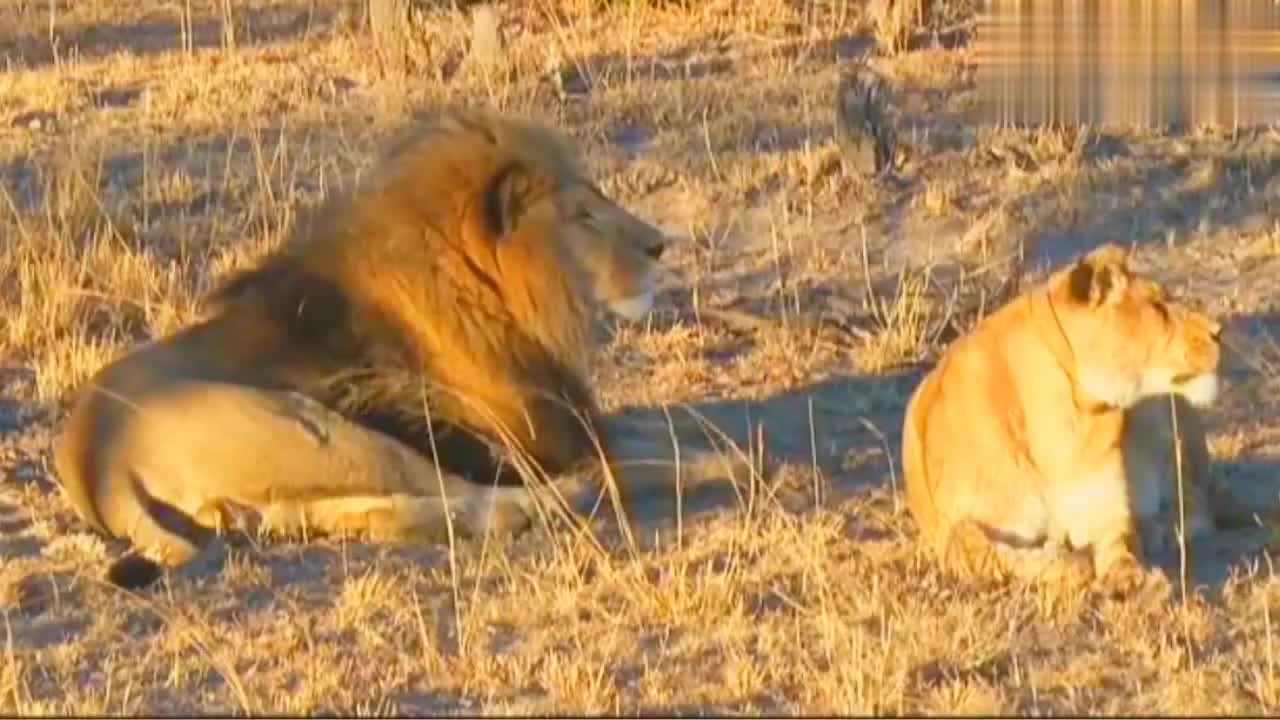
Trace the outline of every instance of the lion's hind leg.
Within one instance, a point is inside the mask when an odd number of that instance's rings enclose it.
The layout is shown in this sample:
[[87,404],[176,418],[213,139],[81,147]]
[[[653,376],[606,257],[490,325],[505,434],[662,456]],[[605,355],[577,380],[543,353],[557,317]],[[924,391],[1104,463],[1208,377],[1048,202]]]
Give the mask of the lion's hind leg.
[[472,483],[439,469],[434,462],[384,434],[362,426],[299,393],[206,381],[188,381],[136,402],[137,411],[128,415],[128,432],[116,445],[101,508],[116,536],[128,538],[140,553],[119,563],[108,576],[129,588],[150,584],[166,569],[184,571],[206,555],[205,550],[221,529],[237,529],[289,535],[340,532],[363,534],[374,540],[442,541],[452,526],[458,536],[519,532],[529,524],[530,493],[523,487],[496,488]]
[[260,439],[240,439],[241,471],[261,478],[239,501],[257,511],[264,531],[281,535],[347,534],[375,541],[441,543],[453,533],[457,537],[518,534],[529,526],[532,498],[523,486],[492,486],[469,481],[439,467],[434,461],[387,434],[351,420],[302,394],[226,386],[209,389],[206,402],[217,399],[243,414],[241,421],[257,428]]

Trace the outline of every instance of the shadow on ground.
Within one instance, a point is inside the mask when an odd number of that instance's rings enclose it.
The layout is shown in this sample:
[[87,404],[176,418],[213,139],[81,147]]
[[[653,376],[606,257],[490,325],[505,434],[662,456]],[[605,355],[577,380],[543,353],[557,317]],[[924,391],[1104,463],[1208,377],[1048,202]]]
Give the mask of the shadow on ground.
[[[762,484],[768,488],[754,489],[741,480],[715,479],[682,488],[679,512],[684,523],[717,514],[737,511],[751,503],[750,493],[768,493],[792,510],[812,506],[814,470],[825,505],[830,506],[858,491],[891,481],[899,475],[897,456],[900,443],[902,410],[921,373],[914,370],[876,376],[843,375],[757,400],[713,400],[666,408],[631,408],[619,414],[627,420],[661,433],[664,427],[673,427],[680,436],[687,458],[697,449],[713,448],[722,453],[747,458],[758,445],[761,430],[774,476]],[[638,502],[630,511],[633,521],[644,534],[675,524],[677,507],[666,498]],[[791,488],[779,488],[789,475],[803,476]]]
[[[1280,326],[1280,315],[1265,313],[1237,315],[1226,321],[1228,332],[1243,340],[1239,349],[1243,362],[1224,373],[1224,389],[1216,408],[1210,430],[1238,431],[1247,441],[1232,457],[1215,458],[1215,477],[1236,500],[1257,514],[1258,526],[1224,530],[1192,547],[1196,556],[1194,582],[1216,589],[1228,578],[1233,567],[1262,560],[1260,555],[1268,545],[1273,545],[1272,532],[1266,525],[1274,521],[1280,508],[1280,446],[1274,432],[1267,432],[1275,409],[1272,405],[1280,378],[1274,374],[1277,348],[1273,343]],[[1165,567],[1177,572],[1179,557],[1161,558]]]

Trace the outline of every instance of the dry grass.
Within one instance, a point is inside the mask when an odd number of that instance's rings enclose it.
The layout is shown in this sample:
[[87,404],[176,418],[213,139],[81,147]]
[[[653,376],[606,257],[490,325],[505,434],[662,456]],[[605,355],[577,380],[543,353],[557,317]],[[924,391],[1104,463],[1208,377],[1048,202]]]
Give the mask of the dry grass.
[[[830,126],[838,67],[870,45],[873,27],[860,2],[531,2],[500,5],[505,45],[497,63],[468,61],[471,15],[446,3],[417,3],[398,59],[368,33],[354,4],[323,0],[46,3],[0,2],[0,214],[0,644],[0,711],[6,714],[207,713],[1055,713],[1278,713],[1280,701],[1273,622],[1280,591],[1267,555],[1232,553],[1188,600],[1051,595],[1033,588],[966,583],[942,575],[918,552],[896,483],[901,410],[922,362],[1001,300],[1013,280],[1109,236],[1138,243],[1140,261],[1228,319],[1255,368],[1232,376],[1226,399],[1212,417],[1212,447],[1236,486],[1274,500],[1280,427],[1276,422],[1277,347],[1269,341],[1280,232],[1271,220],[1280,197],[1280,148],[1272,134],[1169,136],[974,129],[959,115],[974,100],[970,50],[917,43],[873,62],[898,84],[911,148],[892,186],[845,174]],[[96,580],[111,549],[74,519],[48,473],[48,444],[71,395],[88,374],[129,345],[190,321],[208,284],[277,242],[297,207],[358,176],[373,142],[415,106],[480,102],[560,122],[585,144],[608,190],[685,239],[671,251],[672,278],[648,322],[618,328],[597,375],[609,408],[685,403],[730,424],[748,408],[787,464],[781,489],[756,499],[686,500],[684,517],[653,523],[634,557],[600,524],[603,549],[574,535],[554,544],[541,532],[510,547],[415,548],[331,541],[237,545],[220,576],[131,597]],[[965,4],[929,3],[934,24],[963,19]]]

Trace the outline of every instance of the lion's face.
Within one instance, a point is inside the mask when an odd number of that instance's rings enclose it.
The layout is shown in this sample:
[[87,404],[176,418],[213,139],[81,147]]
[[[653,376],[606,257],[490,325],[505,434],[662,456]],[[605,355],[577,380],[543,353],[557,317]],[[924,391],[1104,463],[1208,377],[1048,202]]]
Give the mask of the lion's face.
[[492,175],[482,181],[485,189],[469,205],[476,210],[464,234],[474,267],[486,270],[504,289],[509,302],[535,312],[540,304],[544,312],[552,295],[568,291],[574,304],[590,303],[630,320],[642,318],[652,307],[666,238],[662,231],[637,217],[604,194],[580,167],[567,140],[551,131],[509,122],[497,125],[496,140],[488,140],[468,156],[473,166],[481,151],[492,152],[495,159],[487,165]]
[[660,230],[635,216],[603,195],[596,187],[586,182],[576,182],[562,192],[558,199],[562,215],[566,220],[563,237],[585,274],[594,299],[614,313],[628,320],[638,320],[651,309],[655,297],[660,258],[665,248],[666,238]]
[[1221,323],[1184,305],[1168,300],[1157,282],[1134,274],[1128,267],[1126,251],[1115,245],[1104,245],[1053,276],[1049,285],[1052,301],[1074,355],[1082,388],[1096,399],[1111,406],[1129,408],[1143,397],[1168,393],[1180,394],[1194,405],[1205,406],[1215,401],[1218,389],[1218,369],[1221,353]]

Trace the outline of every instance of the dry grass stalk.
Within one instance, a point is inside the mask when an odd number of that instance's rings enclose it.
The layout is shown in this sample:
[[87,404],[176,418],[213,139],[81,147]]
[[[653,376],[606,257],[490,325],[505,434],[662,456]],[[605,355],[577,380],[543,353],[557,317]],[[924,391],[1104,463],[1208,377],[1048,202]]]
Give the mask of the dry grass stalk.
[[403,74],[407,68],[409,47],[410,7],[409,0],[367,0],[368,25],[378,61],[384,73],[390,73],[396,76]]
[[890,55],[895,55],[907,49],[910,41],[924,25],[932,8],[931,0],[869,0],[865,12],[872,24],[877,41],[882,49]]

